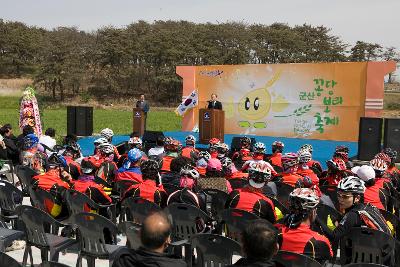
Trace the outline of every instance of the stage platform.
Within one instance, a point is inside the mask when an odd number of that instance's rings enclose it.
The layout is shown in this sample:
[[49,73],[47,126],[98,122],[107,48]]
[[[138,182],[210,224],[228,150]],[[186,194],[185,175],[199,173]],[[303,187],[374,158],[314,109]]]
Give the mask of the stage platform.
[[[285,145],[285,152],[296,152],[302,144],[308,143],[312,145],[314,149],[313,156],[314,159],[320,161],[324,168],[325,166],[325,161],[331,158],[335,148],[338,145],[347,145],[350,150],[349,157],[357,156],[358,142],[331,141],[323,140],[293,138],[284,138],[264,136],[255,136],[249,135],[249,137],[254,137],[257,141],[265,143],[267,148],[267,153],[271,153],[271,145],[273,141],[278,140],[282,141]],[[92,155],[94,148],[93,141],[100,137],[96,136],[82,138],[78,141],[82,149],[84,156]],[[179,140],[184,144],[185,137],[190,134],[194,135],[198,140],[198,133],[188,132],[164,132],[164,136],[169,136]],[[113,144],[116,145],[124,142],[129,139],[129,135],[116,135],[113,139]],[[226,134],[224,142],[230,146],[233,138],[242,135],[236,135]],[[206,147],[206,145],[198,144],[197,147],[201,148]]]

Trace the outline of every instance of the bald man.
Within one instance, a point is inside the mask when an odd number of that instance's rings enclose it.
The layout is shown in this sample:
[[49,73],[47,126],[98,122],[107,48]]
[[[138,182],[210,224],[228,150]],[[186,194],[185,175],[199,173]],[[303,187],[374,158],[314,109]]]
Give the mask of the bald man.
[[164,252],[171,240],[170,236],[172,228],[167,216],[164,212],[157,212],[148,216],[144,221],[140,231],[140,238],[142,245],[138,250],[128,250],[114,260],[113,267],[183,267],[187,266],[186,262],[180,259],[173,258],[165,253]]

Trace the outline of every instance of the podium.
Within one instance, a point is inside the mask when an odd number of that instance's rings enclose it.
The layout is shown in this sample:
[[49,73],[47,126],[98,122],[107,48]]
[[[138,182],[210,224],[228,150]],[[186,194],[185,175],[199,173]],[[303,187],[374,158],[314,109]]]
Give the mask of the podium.
[[225,114],[223,110],[211,109],[199,109],[199,142],[204,144],[208,143],[211,138],[219,138],[223,143],[224,137],[224,128]]
[[140,136],[143,136],[145,129],[145,113],[139,108],[133,108],[133,132],[137,132]]

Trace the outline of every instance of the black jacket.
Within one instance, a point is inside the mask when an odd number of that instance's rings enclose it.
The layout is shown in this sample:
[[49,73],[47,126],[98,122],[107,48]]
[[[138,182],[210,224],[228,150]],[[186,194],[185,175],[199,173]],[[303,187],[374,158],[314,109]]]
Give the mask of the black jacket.
[[241,267],[241,266],[246,267],[273,267],[277,266],[275,264],[272,260],[249,260],[245,258],[241,258],[234,264],[227,267],[232,267],[236,266]]
[[19,156],[20,152],[15,142],[15,139],[7,137],[5,137],[4,140],[3,140],[6,146],[7,151],[7,155],[8,159],[12,160],[14,164],[18,164],[19,162]]
[[213,101],[209,101],[208,106],[207,108],[210,109],[217,109],[222,110],[222,103],[219,101],[215,101],[215,103],[213,106]]
[[174,258],[166,254],[162,253],[163,254],[149,251],[142,247],[137,250],[126,250],[118,256],[116,258],[112,266],[115,267],[185,267],[188,265],[183,260]]

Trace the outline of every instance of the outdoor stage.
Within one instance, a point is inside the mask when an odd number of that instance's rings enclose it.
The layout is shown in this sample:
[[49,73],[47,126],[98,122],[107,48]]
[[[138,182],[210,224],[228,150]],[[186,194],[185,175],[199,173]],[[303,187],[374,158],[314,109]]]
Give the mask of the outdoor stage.
[[[297,152],[301,145],[307,143],[312,145],[314,149],[313,155],[313,159],[320,161],[324,168],[326,168],[325,161],[331,158],[337,145],[347,145],[350,150],[349,157],[357,156],[358,144],[357,142],[333,141],[327,140],[304,139],[296,138],[283,138],[264,136],[247,135],[251,138],[254,137],[257,141],[265,143],[267,149],[267,153],[271,153],[271,145],[273,141],[278,140],[282,141],[285,145],[285,149],[284,152]],[[84,137],[78,141],[82,149],[82,153],[86,156],[93,154],[94,148],[93,141],[100,136],[92,136],[90,137]],[[184,144],[185,138],[187,135],[192,134],[198,139],[198,133],[188,132],[164,132],[164,136],[169,136],[179,140]],[[124,142],[129,139],[129,135],[117,135],[113,137],[113,144],[116,145]],[[225,138],[224,142],[231,146],[232,137],[238,137],[243,135],[225,134]],[[207,145],[200,144],[195,145],[200,148],[205,148]]]

